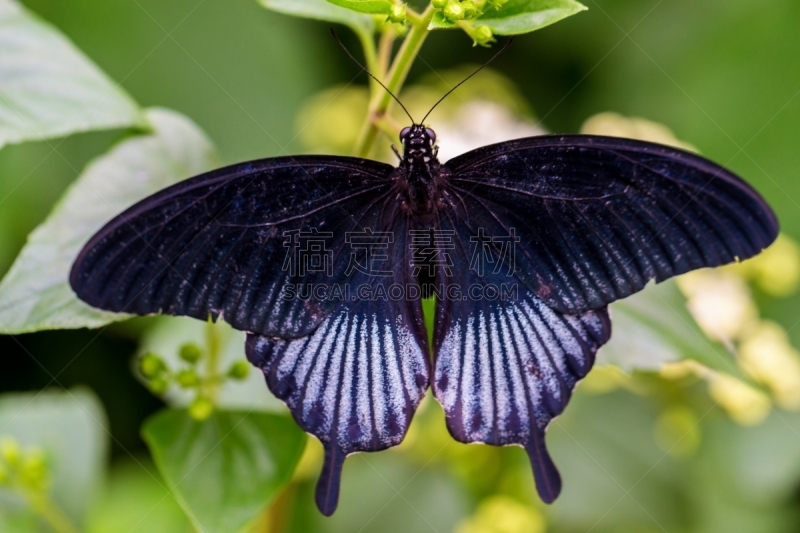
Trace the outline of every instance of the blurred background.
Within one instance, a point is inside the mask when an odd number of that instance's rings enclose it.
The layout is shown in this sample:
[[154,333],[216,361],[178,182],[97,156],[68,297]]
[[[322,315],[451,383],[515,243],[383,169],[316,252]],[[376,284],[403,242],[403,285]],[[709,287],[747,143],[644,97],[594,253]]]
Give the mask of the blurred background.
[[[800,530],[800,415],[792,366],[748,371],[766,389],[727,387],[705,366],[648,364],[647,357],[661,348],[640,339],[612,349],[606,359],[617,366],[599,367],[579,388],[565,414],[552,425],[547,440],[564,479],[564,492],[554,505],[545,508],[537,499],[523,451],[459,445],[448,437],[436,402],[425,401],[407,441],[397,451],[352,457],[346,466],[339,512],[327,520],[314,510],[312,493],[318,458],[312,443],[289,490],[278,499],[285,531],[629,532],[792,532]],[[800,236],[800,3],[793,0],[585,0],[589,10],[543,30],[520,37],[494,65],[429,122],[440,133],[471,117],[457,111],[482,91],[508,111],[506,131],[574,132],[593,127],[671,136],[657,125],[621,117],[639,117],[668,127],[678,139],[747,179],[777,211],[788,244],[765,265],[729,272],[731,279],[697,277],[679,285],[708,341],[695,350],[720,353],[719,345],[743,349],[750,338],[734,328],[720,334],[713,321],[744,297],[750,323],[755,315],[772,347],[794,361],[800,340],[800,297],[795,289],[796,249],[790,238]],[[330,38],[326,24],[277,15],[247,0],[23,0],[24,5],[56,26],[143,106],[167,106],[192,118],[216,144],[223,163],[291,153],[345,150],[364,117],[366,80]],[[147,473],[152,470],[139,430],[144,419],[164,405],[132,376],[131,360],[150,322],[135,320],[97,331],[58,331],[0,337],[0,393],[82,385],[93,390],[103,402],[112,435],[109,488],[92,522],[96,531],[189,531],[178,506]],[[62,141],[59,159],[45,142],[3,147],[0,153],[0,270],[5,273],[28,235],[89,160],[105,151],[123,132],[78,134]],[[432,33],[412,70],[406,92],[413,105],[425,109],[466,66],[486,61],[495,49],[474,48],[462,32]],[[114,525],[108,516],[135,517],[144,507],[157,509],[146,518]],[[722,283],[716,297],[701,301],[703,288]],[[358,41],[344,27],[339,32],[347,45],[358,50]],[[479,123],[475,138],[496,126],[490,119]],[[788,382],[772,383],[775,373],[791,375]],[[658,341],[680,348],[681,338]],[[615,322],[615,334],[624,337],[622,322]],[[618,314],[637,314],[635,303]]]

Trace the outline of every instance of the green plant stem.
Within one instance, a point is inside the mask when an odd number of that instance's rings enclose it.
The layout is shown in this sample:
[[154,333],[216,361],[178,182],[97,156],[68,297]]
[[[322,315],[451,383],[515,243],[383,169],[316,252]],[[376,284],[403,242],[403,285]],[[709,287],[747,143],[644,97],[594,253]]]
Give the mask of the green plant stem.
[[[401,47],[389,71],[385,84],[392,93],[397,94],[405,81],[411,66],[429,32],[428,27],[435,11],[431,5],[426,10],[418,16],[409,13],[408,19],[412,26]],[[389,110],[393,100],[390,94],[382,89],[373,93],[367,117],[361,131],[354,152],[358,157],[368,157],[373,148],[378,136],[380,129],[378,122]]]
[[220,342],[218,329],[213,322],[209,320],[206,327],[207,363],[207,376],[212,379],[205,380],[204,384],[205,394],[212,402],[216,402],[219,385],[222,381],[212,378],[219,374],[220,352]]
[[[374,41],[372,35],[359,31],[357,32],[363,51],[367,69],[371,72],[379,72],[380,67]],[[371,92],[374,92],[380,89],[380,85],[370,77]]]
[[378,46],[378,71],[374,73],[382,80],[385,79],[390,65],[392,48],[396,34],[394,30],[391,26],[387,26],[380,38]]
[[33,493],[28,495],[29,500],[38,513],[56,533],[78,533],[78,529],[72,522],[68,516],[51,501],[47,495],[38,493]]

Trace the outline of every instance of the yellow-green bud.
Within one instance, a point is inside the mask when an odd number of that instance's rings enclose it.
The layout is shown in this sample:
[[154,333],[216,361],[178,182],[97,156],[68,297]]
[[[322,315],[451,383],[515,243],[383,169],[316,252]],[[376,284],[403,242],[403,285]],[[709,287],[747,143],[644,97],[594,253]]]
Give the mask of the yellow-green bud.
[[437,9],[441,9],[445,7],[447,5],[448,1],[449,0],[433,0],[432,2],[432,6]]
[[188,408],[189,415],[194,419],[198,421],[202,421],[208,418],[213,412],[214,406],[211,400],[203,396],[197,396]]
[[247,361],[239,360],[232,364],[228,371],[228,376],[233,379],[240,380],[245,379],[248,375],[250,371],[250,365]]
[[186,343],[180,347],[179,355],[181,359],[191,364],[197,363],[202,357],[202,350],[197,344],[193,343]]
[[46,456],[43,450],[35,447],[25,454],[20,470],[20,477],[23,484],[30,489],[39,490],[45,487],[47,483],[48,474]]
[[161,377],[158,377],[151,380],[148,385],[150,390],[155,394],[160,395],[166,393],[169,387],[169,382],[165,379]]
[[139,370],[144,377],[151,379],[156,377],[166,370],[166,364],[159,356],[153,353],[148,353],[140,358],[139,365]]
[[464,19],[471,19],[478,15],[478,11],[476,5],[470,0],[464,0],[460,3],[464,11]]
[[450,0],[444,8],[442,12],[444,16],[448,21],[452,22],[456,22],[463,19],[465,15],[464,10],[460,2],[454,0]]
[[499,9],[509,0],[488,0],[488,3],[495,9]]
[[181,387],[186,388],[194,387],[200,384],[200,379],[197,373],[192,369],[184,369],[177,373],[176,378],[175,376],[176,381]]
[[488,46],[489,43],[494,42],[493,33],[491,29],[487,26],[476,26],[470,35],[473,39],[475,45]]
[[404,23],[406,20],[406,4],[395,4],[391,6],[390,11],[387,17],[387,21],[394,23]]
[[17,440],[11,437],[4,437],[0,442],[0,458],[9,466],[13,467],[19,464],[21,453],[20,446]]

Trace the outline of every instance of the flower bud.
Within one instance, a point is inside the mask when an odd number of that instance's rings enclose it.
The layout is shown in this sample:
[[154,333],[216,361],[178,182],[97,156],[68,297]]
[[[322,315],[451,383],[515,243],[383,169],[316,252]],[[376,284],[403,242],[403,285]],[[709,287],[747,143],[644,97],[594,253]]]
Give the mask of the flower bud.
[[41,490],[46,486],[48,478],[48,474],[46,456],[43,450],[39,448],[33,448],[26,453],[23,458],[20,470],[20,478],[23,484],[27,487],[34,490]]
[[406,4],[395,4],[391,6],[387,19],[390,22],[403,24],[406,20]]
[[437,9],[441,9],[445,7],[447,5],[448,1],[449,0],[432,0],[432,6]]
[[444,8],[442,12],[444,16],[448,21],[453,23],[461,20],[465,17],[464,9],[460,2],[454,0],[450,0]]
[[19,465],[21,453],[20,446],[17,440],[11,437],[7,437],[0,440],[0,458],[9,466],[14,466]]
[[500,9],[509,0],[488,0],[489,5],[495,9]]
[[198,396],[191,404],[188,409],[189,414],[194,420],[201,421],[206,420],[213,412],[214,406],[211,400],[203,396]]
[[177,373],[175,379],[178,384],[179,385],[184,388],[189,388],[197,386],[200,384],[200,379],[197,373],[192,369],[184,369]]
[[181,359],[188,363],[193,364],[197,363],[202,357],[202,350],[197,344],[193,343],[185,343],[180,348],[179,355]]
[[247,361],[243,360],[239,360],[232,364],[228,371],[228,376],[233,379],[238,380],[242,380],[246,378],[249,374],[251,365]]
[[166,365],[162,358],[153,353],[147,353],[139,359],[139,370],[143,376],[149,379],[155,378],[166,370]]
[[148,385],[151,392],[155,394],[160,395],[166,393],[169,387],[169,382],[162,377],[158,377],[151,380]]
[[470,0],[462,0],[461,5],[464,11],[464,19],[472,19],[478,15],[478,10],[474,2]]
[[476,26],[470,35],[474,40],[473,46],[477,45],[484,46],[488,46],[489,43],[494,42],[493,33],[491,29],[487,26]]

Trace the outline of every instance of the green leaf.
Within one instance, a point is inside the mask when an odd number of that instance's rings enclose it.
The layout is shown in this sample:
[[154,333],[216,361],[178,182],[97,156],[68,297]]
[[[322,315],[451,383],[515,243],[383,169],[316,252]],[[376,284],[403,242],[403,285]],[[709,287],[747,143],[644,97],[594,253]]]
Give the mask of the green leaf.
[[185,410],[165,410],[148,420],[143,429],[143,434],[159,470],[173,493],[198,530],[208,533],[237,533],[254,520],[290,479],[304,448],[306,436],[289,417],[267,413],[218,411],[202,422],[192,419]]
[[[171,369],[183,368],[188,365],[179,358],[179,350],[182,345],[191,342],[201,342],[207,334],[208,323],[191,318],[163,316],[158,318],[157,322],[145,332],[141,339],[138,351],[139,355],[151,352],[160,355]],[[267,389],[262,372],[253,368],[244,381],[226,381],[220,385],[217,398],[217,405],[230,409],[286,410],[284,406]],[[245,360],[245,334],[234,329],[222,321],[218,321],[214,326],[218,333],[220,351],[219,368],[223,370],[228,368],[235,360]],[[164,398],[170,406],[187,407],[196,396],[195,391],[172,387]],[[141,378],[141,374],[137,371],[137,377]]]
[[0,4],[0,53],[3,59],[0,63],[0,145],[63,136],[78,132],[102,129],[120,128],[146,124],[136,103],[54,27],[42,21],[12,0],[3,0]]
[[192,530],[188,519],[160,478],[153,465],[139,458],[127,459],[115,461],[100,496],[92,507],[86,521],[85,533],[187,533]]
[[673,280],[648,286],[643,291],[610,306],[613,323],[613,333],[610,341],[598,352],[598,364],[613,364],[627,371],[637,370],[656,371],[664,364],[685,359],[693,359],[714,369],[735,373],[733,361],[729,352],[721,345],[709,339],[698,326],[686,307],[686,300]]
[[371,36],[375,29],[375,21],[368,15],[360,13],[334,5],[325,0],[256,0],[263,6],[274,11],[289,15],[319,20],[347,25],[362,37]]
[[[24,447],[39,446],[46,452],[48,469],[52,476],[51,496],[56,505],[67,514],[75,524],[82,524],[92,499],[96,496],[102,484],[108,450],[108,433],[106,417],[100,402],[89,389],[76,389],[68,391],[48,391],[37,393],[7,394],[0,396],[0,437],[13,437]],[[0,507],[4,507],[3,493],[0,489]]]
[[0,331],[6,334],[61,328],[97,327],[128,316],[99,311],[78,300],[68,284],[68,274],[73,261],[86,241],[110,219],[135,202],[169,185],[213,167],[216,161],[211,143],[193,122],[177,113],[161,109],[151,109],[145,113],[155,132],[150,134],[128,137],[102,156],[90,163],[79,178],[67,191],[45,221],[31,233],[25,246],[0,284]]
[[[503,35],[514,35],[528,33],[545,27],[587,9],[585,6],[574,0],[510,0],[499,9],[488,8],[486,12],[470,22],[476,26],[488,26],[494,34]],[[444,29],[456,27],[455,25],[444,18],[441,12],[437,12],[429,25],[430,29]]]
[[369,14],[388,14],[393,6],[393,2],[388,0],[327,0],[328,2],[357,12]]
[[429,24],[428,29],[432,30],[435,29],[452,29],[458,27],[455,23],[451,22],[445,18],[441,11],[437,11],[432,18]]

